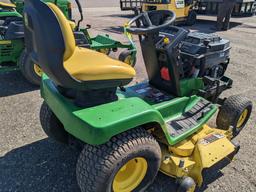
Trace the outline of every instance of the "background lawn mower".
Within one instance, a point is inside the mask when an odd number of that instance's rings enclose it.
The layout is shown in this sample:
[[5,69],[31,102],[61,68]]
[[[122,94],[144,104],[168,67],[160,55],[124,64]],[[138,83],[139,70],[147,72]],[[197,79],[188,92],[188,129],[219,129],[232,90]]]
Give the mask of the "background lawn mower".
[[[4,21],[2,22],[0,34],[0,72],[6,72],[16,70],[20,70],[26,79],[31,83],[35,85],[40,85],[42,72],[41,68],[36,64],[32,62],[31,57],[31,52],[24,47],[24,31],[22,17],[15,9],[15,5],[13,3],[11,10],[5,9],[1,18],[1,12],[0,13],[0,19],[2,18]],[[98,35],[92,38],[87,30],[91,27],[89,25],[85,28],[80,28],[80,24],[83,20],[83,13],[82,8],[79,1],[75,0],[80,14],[80,19],[76,25],[74,21],[70,21],[70,24],[74,31],[76,42],[79,46],[86,47],[96,50],[105,54],[110,54],[111,51],[116,51],[120,48],[125,50],[119,54],[119,59],[125,62],[130,64],[135,65],[136,61],[136,48],[129,34],[125,32],[129,42],[124,44],[120,42],[113,39],[107,35]],[[54,2],[61,9],[63,13],[67,18],[71,19],[72,15],[71,6],[70,1],[66,0],[44,0],[44,2]],[[15,3],[19,8],[19,10],[23,10],[24,4],[24,0],[16,0]],[[19,16],[14,17],[15,14]]]
[[[32,77],[36,74],[37,70],[28,71],[25,61],[26,55],[24,49],[24,32],[22,12],[24,5],[24,1],[18,0],[13,0],[11,4],[5,3],[0,2],[0,72],[7,72],[17,70],[21,70],[24,76],[33,83],[38,84],[37,82],[34,82]],[[47,2],[55,2],[62,10],[66,16],[69,16],[71,12],[71,8],[70,4],[68,0],[60,0],[56,1],[50,0],[44,0]]]
[[[123,87],[131,82],[136,73],[133,66],[113,59],[93,50],[76,46],[74,36],[68,22],[54,4],[46,4],[36,0],[26,0],[25,12],[26,26],[26,38],[33,36],[34,40],[32,50],[38,56],[33,58],[35,63],[39,63],[44,72],[41,89],[41,95],[44,100],[40,113],[40,117],[42,128],[49,137],[64,144],[82,143],[82,151],[78,159],[76,171],[78,184],[81,191],[94,192],[110,191],[119,192],[144,191],[153,182],[158,170],[176,179],[179,184],[177,191],[194,191],[196,185],[200,187],[203,182],[202,172],[226,159],[230,161],[239,150],[239,145],[231,141],[245,126],[250,116],[252,108],[252,102],[241,96],[234,96],[224,99],[220,99],[220,93],[231,87],[232,81],[224,75],[229,62],[229,41],[216,36],[201,34],[190,33],[182,28],[171,26],[175,19],[175,14],[170,11],[154,11],[141,13],[130,21],[126,29],[131,34],[139,35],[140,42],[149,80],[129,87]],[[206,125],[210,118],[218,111],[217,128],[212,128]],[[44,39],[45,31],[49,31],[49,38]]]

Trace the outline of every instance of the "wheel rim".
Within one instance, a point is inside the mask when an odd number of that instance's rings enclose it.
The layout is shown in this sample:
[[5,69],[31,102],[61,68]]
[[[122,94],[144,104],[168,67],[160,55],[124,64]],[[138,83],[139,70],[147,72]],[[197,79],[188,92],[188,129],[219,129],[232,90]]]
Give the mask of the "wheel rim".
[[107,55],[109,54],[109,49],[107,48],[103,49],[100,49],[99,52],[100,52]]
[[196,185],[194,185],[190,187],[186,192],[194,192],[196,187]]
[[131,65],[132,63],[132,56],[130,55],[125,58],[124,63]]
[[135,158],[129,161],[120,169],[119,170],[116,175],[113,182],[113,191],[116,192],[130,192],[137,188],[144,178],[147,172],[148,166],[147,161],[143,158],[139,157],[141,158]]
[[248,109],[245,109],[240,116],[238,122],[237,123],[237,127],[238,129],[242,127],[244,124],[247,118],[249,110],[248,112]]
[[34,64],[34,70],[36,74],[40,77],[42,76],[43,72],[41,68],[36,64]]

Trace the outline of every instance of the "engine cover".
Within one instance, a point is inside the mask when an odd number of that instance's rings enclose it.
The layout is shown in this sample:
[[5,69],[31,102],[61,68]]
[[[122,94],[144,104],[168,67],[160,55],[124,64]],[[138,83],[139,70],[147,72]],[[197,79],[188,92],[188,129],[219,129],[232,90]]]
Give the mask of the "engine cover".
[[206,76],[215,77],[215,78],[220,77],[224,74],[230,59],[230,41],[222,38],[215,34],[210,34],[195,32],[190,32],[183,42],[181,42],[180,53],[182,61],[184,65],[184,73],[185,77],[193,75],[193,76],[198,77]]

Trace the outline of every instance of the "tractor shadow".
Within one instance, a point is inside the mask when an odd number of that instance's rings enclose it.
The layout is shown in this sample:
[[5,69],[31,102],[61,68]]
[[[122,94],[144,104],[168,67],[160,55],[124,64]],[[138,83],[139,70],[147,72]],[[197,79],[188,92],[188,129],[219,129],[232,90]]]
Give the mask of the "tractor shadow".
[[40,89],[38,87],[31,84],[25,79],[19,71],[11,71],[13,72],[0,73],[0,97],[10,96],[23,93],[32,91]]
[[75,192],[80,192],[76,182],[75,169],[76,161],[78,156],[77,152],[60,144],[58,144],[48,139],[44,139],[34,143],[26,145],[16,149],[12,150],[2,157],[0,157],[0,191],[26,191],[35,192],[42,191]]
[[[69,192],[78,192],[80,191],[76,182],[76,175],[75,171],[76,163],[79,153],[79,152],[63,145],[57,143],[49,139],[45,139],[14,149],[0,158],[0,191],[29,191],[33,192],[44,191]],[[177,187],[173,179],[161,173],[159,173],[154,183],[150,187],[146,192],[155,192],[176,191]],[[201,192],[207,189],[207,184],[212,182],[222,176],[221,172],[215,173],[216,170],[205,175],[205,183],[201,189],[196,191]]]

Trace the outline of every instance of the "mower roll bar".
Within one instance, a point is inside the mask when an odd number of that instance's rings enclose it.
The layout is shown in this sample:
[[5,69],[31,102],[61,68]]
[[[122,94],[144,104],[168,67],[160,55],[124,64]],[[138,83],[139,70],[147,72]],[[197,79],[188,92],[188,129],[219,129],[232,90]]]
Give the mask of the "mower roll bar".
[[[78,22],[77,23],[76,30],[79,30],[80,26],[80,24],[83,20],[84,19],[83,12],[81,4],[79,0],[75,0],[76,4],[77,4],[78,10],[80,14],[80,18]],[[58,1],[59,0],[55,0],[55,4],[57,5]]]
[[[137,35],[145,35],[150,33],[154,33],[158,32],[162,29],[169,26],[174,22],[176,18],[176,14],[172,11],[168,10],[153,10],[155,11],[144,12],[139,14],[129,21],[127,25],[127,32]],[[152,18],[157,15],[160,16],[162,16],[164,19],[165,20],[161,23],[163,24],[156,24],[152,23],[151,18]],[[137,27],[132,27],[132,26],[135,22],[136,26]]]
[[77,31],[80,27],[80,24],[83,20],[83,18],[84,20],[82,7],[79,0],[75,0],[76,3],[78,7],[78,10],[80,14],[80,18],[77,24],[76,30],[77,28]]

